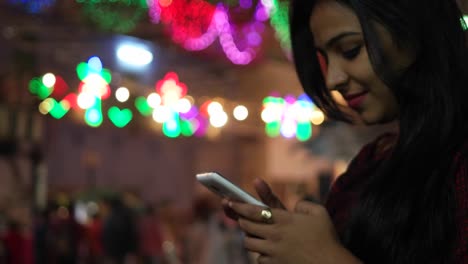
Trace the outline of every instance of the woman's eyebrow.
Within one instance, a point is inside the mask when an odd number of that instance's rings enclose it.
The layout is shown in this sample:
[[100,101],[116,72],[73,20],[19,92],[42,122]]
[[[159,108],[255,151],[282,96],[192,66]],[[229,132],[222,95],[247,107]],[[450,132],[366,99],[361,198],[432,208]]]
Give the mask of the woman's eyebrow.
[[325,48],[328,49],[334,45],[337,42],[343,38],[350,36],[359,35],[361,34],[358,32],[343,32],[333,37],[325,43]]

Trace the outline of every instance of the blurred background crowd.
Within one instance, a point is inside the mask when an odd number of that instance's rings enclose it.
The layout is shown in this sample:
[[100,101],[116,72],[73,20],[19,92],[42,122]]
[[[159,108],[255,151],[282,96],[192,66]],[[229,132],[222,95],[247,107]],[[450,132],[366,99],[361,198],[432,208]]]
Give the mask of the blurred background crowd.
[[53,200],[48,201],[46,208],[40,211],[33,222],[8,217],[2,209],[0,217],[1,232],[0,251],[0,263],[152,263],[253,263],[253,256],[242,248],[242,234],[234,221],[226,217],[219,206],[218,198],[202,190],[195,200],[191,210],[181,210],[176,208],[172,200],[164,200],[156,204],[143,202],[138,195],[130,192],[120,193],[103,193],[93,199],[83,197],[76,199],[64,193],[58,193]]

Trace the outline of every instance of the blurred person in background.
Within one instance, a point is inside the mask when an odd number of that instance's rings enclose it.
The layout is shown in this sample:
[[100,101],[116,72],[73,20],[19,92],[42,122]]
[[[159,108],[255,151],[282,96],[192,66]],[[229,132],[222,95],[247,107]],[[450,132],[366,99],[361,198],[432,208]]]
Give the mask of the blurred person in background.
[[120,197],[114,197],[106,199],[105,204],[109,208],[109,212],[103,223],[102,234],[102,243],[105,254],[109,264],[123,264],[127,259],[136,257],[138,246],[138,229],[136,220],[133,211],[124,204]]
[[249,255],[242,243],[243,239],[243,235],[236,222],[224,216],[220,202],[219,197],[207,192],[201,192],[195,200],[193,207],[193,221],[190,226],[188,238],[188,263],[193,264],[250,264]]
[[51,204],[52,210],[49,217],[49,221],[47,230],[48,250],[48,263],[53,264],[69,264],[78,263],[79,254],[78,253],[79,247],[82,242],[84,229],[75,219],[73,214],[74,210],[74,205],[72,201],[67,205],[63,205]]
[[5,263],[12,264],[33,264],[32,255],[32,250],[29,246],[21,225],[18,221],[12,219],[8,222],[6,231],[3,236],[1,240],[4,247],[4,257],[6,261]]
[[5,210],[0,205],[0,263],[6,263],[6,248],[4,243],[4,239],[7,229],[7,219],[5,214]]
[[187,231],[189,220],[187,213],[182,209],[177,207],[174,201],[170,199],[162,199],[158,204],[158,209],[161,222],[161,227],[163,242],[163,264],[179,264],[188,262],[187,251]]
[[87,262],[89,264],[99,264],[103,262],[104,258],[104,252],[102,243],[103,223],[101,215],[99,211],[92,213],[89,222],[85,225],[86,241],[86,245],[88,253]]
[[163,242],[160,217],[156,209],[152,205],[148,204],[144,210],[144,211],[139,222],[140,254],[141,255],[143,264],[162,264],[163,254],[162,244]]
[[254,184],[259,195],[270,209],[232,201],[224,201],[227,212],[238,219],[241,228],[249,235],[244,242],[248,249],[260,254],[258,260],[259,264],[370,263],[395,264],[425,263],[468,264],[468,119],[468,68],[466,64],[468,57],[466,25],[455,0],[292,0],[290,25],[294,63],[304,90],[328,117],[353,123],[367,125],[395,123],[395,129],[378,137],[364,147],[351,162],[346,172],[335,181],[324,206],[311,202],[299,201],[293,211],[287,211],[263,180],[256,180]]
[[35,219],[34,224],[34,246],[35,260],[35,264],[47,264],[48,262],[47,254],[48,242],[48,234],[49,230],[48,221],[50,212],[46,208],[38,212]]

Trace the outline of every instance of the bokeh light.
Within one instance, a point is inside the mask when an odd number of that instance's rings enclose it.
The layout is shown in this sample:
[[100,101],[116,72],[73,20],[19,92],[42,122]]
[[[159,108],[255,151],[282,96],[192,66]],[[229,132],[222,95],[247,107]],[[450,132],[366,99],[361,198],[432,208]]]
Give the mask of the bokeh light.
[[116,90],[115,95],[116,99],[120,102],[125,102],[129,99],[130,95],[129,89],[125,87],[121,87]]
[[116,54],[118,59],[122,62],[131,66],[141,67],[150,64],[153,60],[153,53],[149,49],[142,45],[134,44],[121,44],[117,49]]
[[311,139],[313,129],[312,124],[319,125],[323,123],[324,119],[323,113],[316,109],[316,107],[310,99],[304,94],[296,98],[293,96],[289,95],[283,98],[276,96],[268,96],[263,101],[263,109],[261,115],[262,120],[265,122],[265,128],[266,134],[270,137],[276,137],[280,135],[286,138],[291,138],[296,137],[297,140],[304,141]]
[[85,92],[83,92],[79,94],[77,100],[78,106],[82,109],[88,109],[94,105],[96,100],[96,97],[92,94]]
[[169,120],[172,116],[172,112],[173,112],[170,108],[166,106],[160,105],[161,106],[156,106],[153,111],[153,115],[152,116],[154,121],[155,121],[158,123],[163,123]]
[[226,124],[228,120],[228,115],[224,112],[216,112],[215,114],[211,115],[210,116],[210,123],[213,127],[220,128],[226,125]]
[[221,112],[223,112],[223,107],[220,102],[214,101],[208,105],[207,110],[208,114],[211,116],[215,115]]
[[43,76],[42,81],[45,86],[49,88],[51,88],[55,85],[56,81],[56,79],[55,75],[51,73],[48,73]]
[[39,112],[44,115],[48,114],[53,108],[55,104],[55,100],[51,99],[52,98],[47,98],[39,104]]
[[241,121],[245,120],[248,116],[249,113],[247,108],[246,107],[242,105],[239,105],[235,107],[233,111],[233,115],[236,120]]
[[315,125],[321,125],[325,120],[325,116],[322,111],[318,110],[314,110],[311,115],[310,121]]
[[150,93],[147,98],[147,102],[150,107],[154,108],[158,107],[161,103],[162,100],[161,99],[160,95],[156,93]]
[[187,113],[191,110],[192,106],[190,102],[187,98],[183,98],[179,100],[178,100],[175,106],[175,110],[180,113]]

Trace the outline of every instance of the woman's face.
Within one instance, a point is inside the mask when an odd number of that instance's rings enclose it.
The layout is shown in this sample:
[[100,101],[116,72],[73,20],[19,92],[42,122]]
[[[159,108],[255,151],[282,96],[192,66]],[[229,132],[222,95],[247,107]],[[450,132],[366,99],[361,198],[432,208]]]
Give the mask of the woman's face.
[[[392,92],[375,73],[369,59],[361,26],[355,13],[349,8],[335,1],[329,0],[321,0],[316,4],[310,19],[310,25],[315,41],[315,45],[320,54],[325,57],[326,66],[322,68],[328,90],[338,91],[346,101],[349,108],[353,109],[366,124],[382,123],[394,120],[398,114],[398,104]],[[396,58],[403,57],[393,44],[388,32],[379,26],[377,29],[383,49],[390,58]],[[401,62],[397,63],[406,64]]]

